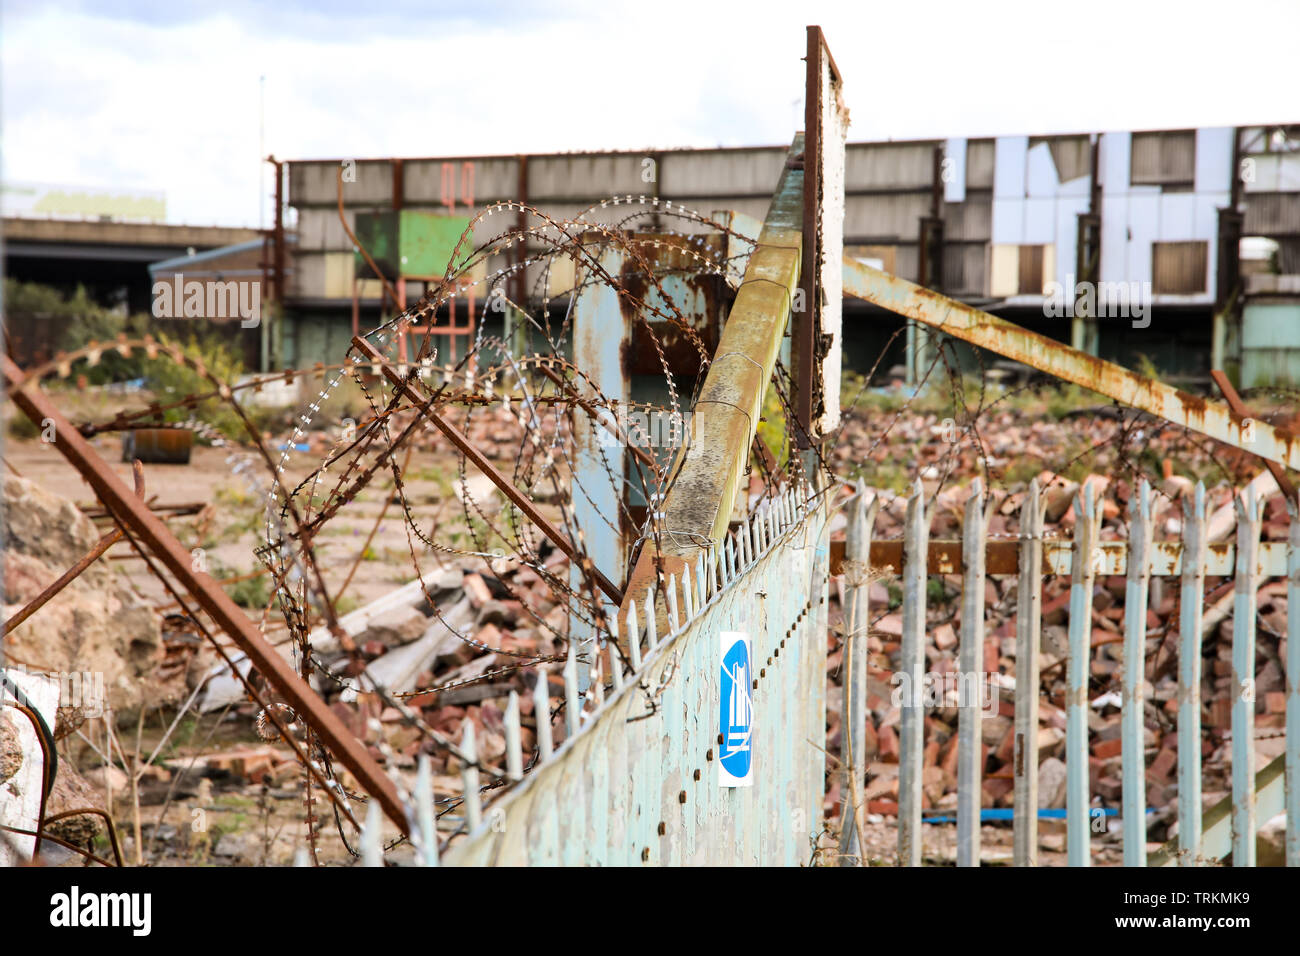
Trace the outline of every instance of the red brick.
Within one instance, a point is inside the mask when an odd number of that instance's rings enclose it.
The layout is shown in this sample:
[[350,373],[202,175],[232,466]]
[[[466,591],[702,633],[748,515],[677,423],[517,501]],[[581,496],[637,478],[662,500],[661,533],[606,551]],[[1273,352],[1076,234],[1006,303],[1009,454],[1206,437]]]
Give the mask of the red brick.
[[480,607],[491,599],[491,592],[480,575],[469,573],[464,576],[462,586],[472,605],[476,608]]
[[937,766],[940,749],[940,744],[938,740],[932,736],[931,738],[925,745],[923,753],[923,766],[928,767]]
[[880,728],[878,736],[880,759],[885,762],[894,763],[899,762],[899,743],[896,731],[892,725],[886,725]]
[[1176,751],[1169,749],[1161,749],[1147,770],[1147,775],[1159,782],[1166,782],[1177,767],[1177,756]]
[[1122,750],[1122,741],[1118,738],[1107,740],[1099,741],[1092,746],[1092,752],[1095,757],[1104,759],[1120,755]]

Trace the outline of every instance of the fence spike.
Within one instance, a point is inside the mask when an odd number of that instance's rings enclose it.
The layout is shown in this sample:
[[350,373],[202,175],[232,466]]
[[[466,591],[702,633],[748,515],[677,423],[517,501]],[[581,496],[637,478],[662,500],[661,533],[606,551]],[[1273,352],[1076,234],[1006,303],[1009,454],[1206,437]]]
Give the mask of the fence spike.
[[299,845],[295,851],[293,865],[295,868],[302,867],[311,867],[311,861],[310,853],[307,847]]
[[382,813],[378,800],[371,798],[368,804],[367,811],[360,838],[361,847],[362,867],[383,867],[382,838]]
[[615,692],[619,691],[624,685],[623,660],[616,650],[619,645],[618,613],[616,608],[614,612],[610,617],[610,645],[608,649],[609,656],[612,685]]
[[664,584],[668,614],[667,622],[670,635],[679,631],[682,625],[678,599],[678,584],[676,576],[669,573],[664,580]]
[[421,753],[418,760],[414,796],[420,840],[416,857],[417,865],[435,867],[439,865],[439,850],[434,803],[431,760],[428,754]]
[[1124,866],[1146,866],[1146,815],[1144,717],[1144,685],[1146,636],[1150,578],[1150,559],[1154,532],[1152,511],[1153,495],[1149,482],[1144,477],[1129,501],[1130,522],[1124,620],[1125,625],[1121,711],[1121,749],[1123,852]]
[[481,796],[479,790],[480,786],[475,728],[473,721],[467,717],[463,722],[464,729],[460,749],[464,759],[461,771],[464,813],[467,832],[473,833],[481,824]]
[[1020,556],[1016,612],[1016,660],[1013,841],[1013,863],[1017,866],[1036,866],[1038,854],[1038,795],[1039,657],[1041,637],[1042,566],[1044,510],[1039,483],[1036,477],[1031,481],[1020,515]]
[[900,670],[903,675],[904,689],[900,720],[898,854],[900,865],[919,866],[921,862],[921,796],[924,716],[922,686],[924,667],[924,631],[926,619],[926,592],[928,545],[928,526],[923,489],[918,478],[908,499],[904,528],[904,555],[903,568],[904,592]]
[[722,562],[724,586],[729,586],[736,576],[734,560],[733,539],[729,533],[724,538],[724,544],[722,552]]
[[1286,706],[1286,751],[1284,775],[1286,799],[1286,866],[1300,868],[1300,609],[1300,563],[1300,497],[1287,501],[1290,521],[1289,535],[1287,593],[1288,599],[1287,675],[1291,675]]
[[600,654],[600,649],[593,643],[593,659],[595,663],[588,688],[587,699],[583,701],[584,709],[589,702],[593,713],[604,701],[603,659]]
[[709,584],[704,553],[704,550],[697,552],[696,565],[696,572],[694,578],[697,598],[695,605],[698,614],[707,603],[708,597]]
[[563,672],[565,695],[565,712],[566,742],[576,735],[581,725],[581,711],[582,703],[578,693],[578,684],[577,663],[574,643],[570,642],[568,655]]
[[985,602],[985,528],[982,481],[977,476],[971,483],[963,520],[963,559],[964,569],[961,602],[958,697],[958,808],[957,865],[967,867],[980,865],[980,814],[982,803],[982,745],[981,724],[983,716],[981,701],[985,672],[983,655]]
[[644,601],[646,620],[646,647],[647,653],[651,652],[658,644],[656,609],[652,590],[648,589]]
[[630,662],[633,675],[640,671],[642,662],[641,647],[641,637],[636,605],[636,601],[632,599],[629,603],[627,615],[627,636]]
[[843,807],[840,841],[840,865],[862,865],[866,851],[860,840],[865,804],[861,791],[866,781],[866,707],[868,659],[867,634],[869,627],[869,562],[871,534],[880,499],[873,494],[868,500],[865,484],[859,479],[856,486],[856,494],[849,504],[844,560],[846,649],[843,658],[845,664],[842,682],[844,725],[842,756],[844,770]]
[[681,576],[682,600],[684,619],[687,624],[694,618],[694,604],[693,599],[694,595],[689,564],[685,563],[682,569]]
[[1208,540],[1206,536],[1207,503],[1204,483],[1198,481],[1192,498],[1183,501],[1183,543],[1181,577],[1178,711],[1177,724],[1178,746],[1179,866],[1195,867],[1201,853],[1202,835],[1201,720],[1202,638],[1205,567]]
[[1235,497],[1237,516],[1237,557],[1233,619],[1232,662],[1234,697],[1231,714],[1232,746],[1232,848],[1234,866],[1256,866],[1255,752],[1254,748],[1255,674],[1257,593],[1259,585],[1258,552],[1263,502],[1253,484]]
[[538,665],[536,672],[536,682],[534,686],[534,711],[537,733],[538,763],[548,760],[553,752],[553,739],[549,701],[549,684],[545,665]]
[[743,520],[736,530],[737,550],[737,570],[738,574],[743,573],[749,567],[748,522]]
[[506,746],[507,778],[512,781],[519,781],[522,777],[522,754],[519,703],[517,691],[511,690],[503,719]]
[[1097,548],[1100,519],[1093,483],[1087,481],[1075,502],[1076,515],[1075,546],[1072,559],[1069,616],[1066,702],[1067,716],[1066,760],[1067,768],[1067,863],[1072,866],[1088,866],[1090,862],[1090,819],[1087,711],[1093,589],[1097,564],[1100,554]]

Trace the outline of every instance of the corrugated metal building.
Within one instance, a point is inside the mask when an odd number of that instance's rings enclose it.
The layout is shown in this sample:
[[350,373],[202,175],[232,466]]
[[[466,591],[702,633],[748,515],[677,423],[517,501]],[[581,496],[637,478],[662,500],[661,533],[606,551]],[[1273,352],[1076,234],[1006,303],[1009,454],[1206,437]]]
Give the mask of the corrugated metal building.
[[[1300,273],[1300,124],[1285,125],[849,144],[846,159],[845,255],[863,259],[1105,357],[1132,364],[1143,354],[1177,377],[1202,378],[1214,364],[1234,368],[1241,361],[1242,272]],[[283,363],[300,365],[326,359],[351,333],[354,280],[362,326],[380,315],[379,282],[365,278],[339,217],[338,175],[344,170],[343,211],[354,230],[358,215],[403,209],[461,218],[498,200],[521,200],[555,217],[572,217],[594,205],[589,218],[612,223],[627,216],[627,206],[598,208],[608,196],[658,196],[707,214],[728,209],[761,219],[784,160],[786,146],[748,148],[289,162],[287,203],[296,214],[297,238],[287,289]],[[845,305],[845,361],[859,367],[873,361],[899,321],[849,300]],[[544,290],[534,269],[513,295],[560,292],[568,277],[554,275]],[[511,227],[510,215],[487,218],[474,230],[477,242]],[[1241,264],[1242,239],[1265,242],[1270,259]],[[1083,283],[1093,283],[1100,308],[1075,307]],[[411,301],[424,291],[424,278],[410,276],[404,292]],[[669,229],[675,224],[666,215],[648,228]]]

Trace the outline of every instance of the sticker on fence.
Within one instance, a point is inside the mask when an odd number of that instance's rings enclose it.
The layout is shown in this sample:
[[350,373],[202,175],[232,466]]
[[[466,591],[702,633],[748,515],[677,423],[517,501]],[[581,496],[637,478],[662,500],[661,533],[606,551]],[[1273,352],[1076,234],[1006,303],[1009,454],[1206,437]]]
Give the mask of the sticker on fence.
[[720,634],[721,654],[719,690],[719,729],[721,742],[719,746],[719,784],[725,787],[752,786],[753,753],[752,749],[753,703],[751,691],[753,680],[750,637],[747,632],[724,631]]

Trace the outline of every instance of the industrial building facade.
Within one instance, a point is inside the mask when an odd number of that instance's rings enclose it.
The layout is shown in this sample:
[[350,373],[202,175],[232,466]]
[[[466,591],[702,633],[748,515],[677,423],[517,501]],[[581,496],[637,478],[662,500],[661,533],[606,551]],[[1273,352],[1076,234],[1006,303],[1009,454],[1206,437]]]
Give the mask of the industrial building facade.
[[[1143,354],[1175,378],[1197,380],[1215,366],[1238,370],[1245,385],[1300,381],[1300,303],[1292,276],[1300,275],[1300,125],[1285,125],[848,144],[846,161],[845,253],[1097,354],[1130,364]],[[785,147],[406,159],[288,161],[286,205],[296,213],[296,244],[291,248],[282,363],[302,365],[341,353],[350,335],[354,282],[362,324],[379,318],[380,293],[340,221],[340,179],[343,211],[351,230],[368,214],[407,211],[451,218],[452,229],[494,201],[519,200],[550,215],[613,222],[627,217],[628,205],[600,204],[611,197],[658,198],[711,216],[724,210],[738,213],[737,224],[761,216],[785,160]],[[899,322],[849,301],[845,303],[845,356],[850,366],[873,361]],[[512,298],[560,294],[571,277],[550,275],[546,284],[532,271],[512,286]],[[435,275],[394,265],[410,302]],[[477,223],[476,243],[511,226],[499,214]],[[649,221],[651,230],[681,228],[667,213]],[[916,344],[910,362],[925,360]],[[910,363],[901,345],[896,362]]]
[[[1300,383],[1300,123],[1282,125],[848,144],[846,156],[845,254],[1129,367],[1149,358],[1168,379],[1195,386],[1214,368],[1225,368],[1245,386]],[[127,298],[138,306],[158,272],[226,273],[238,263],[241,274],[260,270],[267,328],[231,332],[251,367],[303,366],[338,360],[354,331],[395,312],[348,234],[355,234],[408,304],[440,278],[461,231],[490,204],[514,199],[553,217],[623,223],[631,212],[652,211],[636,229],[699,231],[675,211],[691,209],[743,233],[756,227],[786,160],[786,146],[361,160],[339,159],[276,162],[280,216],[248,263],[242,245],[168,259],[135,277]],[[933,358],[933,341],[892,315],[850,299],[844,309],[842,353],[847,367],[917,379]],[[463,329],[484,318],[488,274],[522,261],[533,250],[520,244],[477,269],[478,285],[464,289],[454,321]],[[543,277],[539,265],[517,270],[507,292],[517,302],[564,297],[574,278],[552,263]],[[68,229],[77,223],[7,219],[9,274],[38,279],[34,245],[16,241],[30,227]],[[539,223],[512,208],[475,221],[474,242]],[[99,274],[69,275],[68,250],[51,245],[62,282],[98,283]],[[444,340],[443,357],[464,353],[464,331]]]

